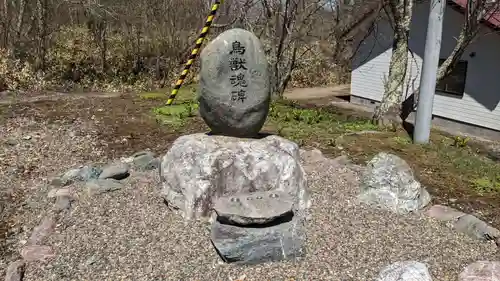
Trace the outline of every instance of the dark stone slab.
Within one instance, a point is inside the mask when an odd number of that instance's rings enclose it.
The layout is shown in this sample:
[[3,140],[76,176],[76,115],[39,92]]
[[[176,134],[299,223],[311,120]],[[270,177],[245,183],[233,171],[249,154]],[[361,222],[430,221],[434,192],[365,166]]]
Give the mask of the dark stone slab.
[[255,227],[240,226],[224,224],[219,221],[214,222],[212,226],[211,239],[214,246],[224,261],[228,263],[247,264],[255,264],[274,261],[291,260],[304,256],[305,252],[303,247],[305,240],[304,224],[303,220],[296,216],[287,217],[288,221],[277,221],[272,224]]

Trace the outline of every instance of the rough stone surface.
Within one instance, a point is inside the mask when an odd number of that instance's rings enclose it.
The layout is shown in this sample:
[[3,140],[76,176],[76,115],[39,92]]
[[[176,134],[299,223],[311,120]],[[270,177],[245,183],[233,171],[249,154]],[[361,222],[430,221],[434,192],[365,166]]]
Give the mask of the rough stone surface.
[[54,210],[59,211],[61,211],[69,209],[71,206],[71,204],[72,198],[68,196],[58,196],[54,205]]
[[307,163],[316,163],[321,162],[326,160],[326,158],[323,154],[319,149],[314,148],[310,150],[308,150],[300,149],[300,153],[301,159]]
[[34,228],[28,241],[28,245],[37,245],[42,242],[45,238],[53,232],[55,228],[55,221],[53,217],[49,215],[43,218],[39,225]]
[[432,278],[430,274],[426,265],[420,262],[414,261],[406,261],[402,262],[398,262],[391,264],[383,269],[380,273],[376,281],[432,281]]
[[219,198],[216,202],[214,208],[217,214],[219,220],[227,221],[228,223],[241,225],[258,224],[263,224],[271,222],[290,213],[293,215],[293,206],[295,198],[286,193],[270,191],[264,192],[257,192],[246,194],[238,194],[231,196]]
[[382,152],[378,154],[368,163],[367,168],[363,175],[361,186],[361,193],[358,198],[363,202],[377,206],[400,214],[404,214],[416,211],[426,206],[430,201],[430,195],[426,190],[414,177],[413,172],[409,165],[402,159],[395,155]]
[[475,239],[484,241],[491,240],[496,240],[500,235],[500,231],[497,229],[491,226],[485,222],[472,215],[466,215],[462,216],[455,222],[454,227],[457,231],[461,232]]
[[100,167],[92,165],[86,165],[80,169],[77,178],[78,181],[83,181],[83,182],[99,178],[99,177],[103,170]]
[[215,201],[219,197],[258,191],[281,191],[295,198],[294,206],[297,210],[305,210],[310,203],[307,192],[307,183],[304,170],[300,163],[299,149],[297,144],[277,136],[269,136],[260,140],[250,139],[244,139],[221,136],[209,136],[205,134],[194,134],[180,137],[173,144],[171,148],[163,158],[160,171],[160,176],[163,188],[162,195],[169,205],[175,208],[180,209],[186,219],[209,217]]
[[469,265],[461,272],[459,276],[458,281],[500,281],[500,261],[478,261]]
[[292,260],[301,257],[305,254],[303,246],[305,241],[304,221],[295,215],[290,221],[281,223],[271,226],[260,228],[246,227],[224,224],[217,221],[212,224],[211,240],[223,260],[229,263],[252,264],[284,260]]
[[270,95],[268,64],[263,48],[258,38],[250,32],[242,29],[232,29],[222,33],[203,49],[201,56],[199,110],[201,115],[213,132],[233,136],[252,136],[257,134],[263,126],[269,111]]
[[121,180],[126,178],[130,175],[129,170],[130,166],[126,163],[112,163],[114,164],[110,164],[103,168],[102,172],[99,176],[99,179],[110,179]]
[[65,173],[58,177],[53,178],[50,183],[53,186],[60,187],[64,187],[79,181],[84,182],[93,179],[97,179],[102,172],[102,170],[100,167],[92,165],[87,165],[80,168],[74,168],[67,171]]
[[55,189],[51,189],[48,194],[48,198],[54,198],[60,196],[71,196],[74,192],[75,191],[71,188],[53,188]]
[[25,262],[22,260],[16,260],[18,261],[11,262],[7,268],[5,277],[5,281],[22,281],[23,279],[25,267]]
[[95,195],[99,194],[118,190],[122,188],[124,186],[119,181],[112,179],[95,179],[87,182],[86,185],[87,191],[89,195]]
[[36,245],[32,245],[30,246],[25,246],[21,251],[21,255],[24,259],[25,260],[29,262],[34,261],[43,261],[55,257],[55,254],[52,248],[53,247],[47,246]]
[[465,215],[466,214],[450,207],[441,205],[435,205],[428,209],[426,213],[429,217],[431,217],[441,221],[450,221],[454,222],[458,220],[461,217]]
[[135,154],[132,156],[133,158],[132,162],[134,166],[137,170],[142,171],[152,170],[158,168],[159,164],[159,160],[156,158],[154,153],[149,151],[142,151],[144,152],[139,152]]

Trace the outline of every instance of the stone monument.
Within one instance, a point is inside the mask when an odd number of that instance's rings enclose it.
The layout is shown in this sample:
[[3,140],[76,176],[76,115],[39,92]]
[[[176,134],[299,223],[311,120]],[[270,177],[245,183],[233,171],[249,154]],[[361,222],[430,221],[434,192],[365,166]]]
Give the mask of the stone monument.
[[251,32],[241,29],[231,29],[221,34],[210,43],[201,53],[200,94],[198,98],[200,114],[211,129],[213,133],[240,137],[256,135],[262,127],[266,119],[269,110],[270,98],[269,76],[267,68],[267,60],[259,39]]
[[250,32],[242,29],[231,29],[221,34],[209,44],[201,54],[200,93],[198,98],[201,116],[212,130],[212,134],[192,134],[178,138],[163,158],[160,167],[160,176],[162,184],[161,195],[170,207],[179,211],[185,219],[209,219],[212,223],[211,241],[224,261],[246,264],[297,258],[304,255],[303,247],[306,212],[310,204],[305,173],[300,163],[299,147],[296,143],[277,136],[258,137],[269,111],[270,93],[266,58],[258,38]]

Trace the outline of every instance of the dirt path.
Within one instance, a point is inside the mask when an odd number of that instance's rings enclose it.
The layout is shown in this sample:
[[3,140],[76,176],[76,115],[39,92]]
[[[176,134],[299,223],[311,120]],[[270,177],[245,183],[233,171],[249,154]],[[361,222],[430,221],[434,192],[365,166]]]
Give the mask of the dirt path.
[[[31,93],[27,93],[15,95],[4,92],[0,94],[0,105],[5,105],[24,102],[53,101],[63,99],[99,98],[109,98],[118,97],[123,94],[118,92],[94,93],[51,93],[39,94]],[[285,97],[292,100],[309,100],[328,99],[333,97],[346,96],[350,94],[350,85],[337,85],[339,86],[327,87],[305,88],[296,88],[288,90],[284,93]],[[166,96],[169,93],[165,93]]]
[[343,85],[339,85],[331,87],[325,87],[303,88],[296,88],[285,91],[284,96],[289,99],[294,100],[305,100],[322,99],[334,97],[346,96],[350,94],[350,84],[345,84]]
[[64,99],[71,99],[94,98],[109,98],[118,97],[123,94],[118,92],[114,93],[110,92],[106,93],[61,93],[39,94],[25,94],[13,95],[3,92],[5,93],[0,93],[0,105],[5,105],[19,103],[28,102],[51,101],[59,100]]

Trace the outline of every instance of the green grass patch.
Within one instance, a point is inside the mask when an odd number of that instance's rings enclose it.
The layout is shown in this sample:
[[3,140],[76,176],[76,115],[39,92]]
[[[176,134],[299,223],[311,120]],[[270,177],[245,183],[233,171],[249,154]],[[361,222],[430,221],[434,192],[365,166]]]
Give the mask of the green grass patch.
[[173,104],[169,106],[162,106],[153,108],[153,112],[158,122],[163,124],[172,126],[173,128],[177,129],[187,124],[190,119],[196,115],[198,108],[198,104],[192,101],[188,101],[180,104]]
[[331,140],[345,133],[356,132],[370,130],[377,130],[377,127],[367,120],[357,118],[350,120],[330,110],[318,108],[302,108],[295,103],[287,101],[277,101],[272,103],[267,122],[267,126],[274,128],[279,135],[292,140],[296,142],[300,145],[308,144],[312,141],[323,142],[331,142]]

